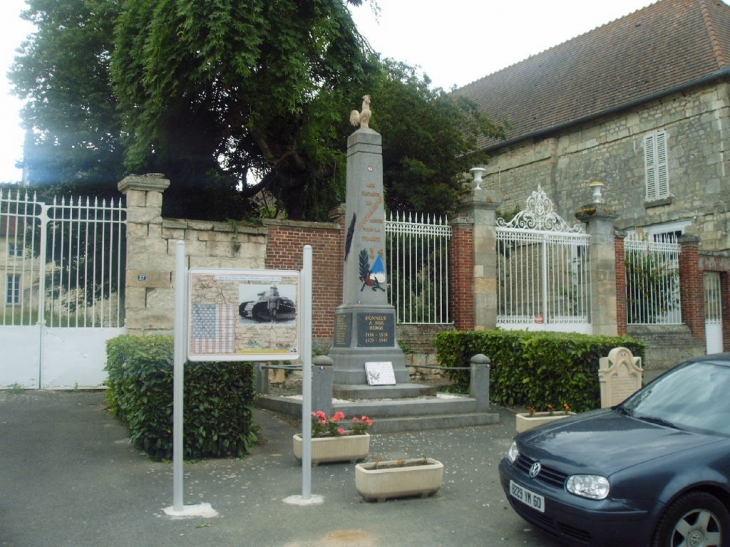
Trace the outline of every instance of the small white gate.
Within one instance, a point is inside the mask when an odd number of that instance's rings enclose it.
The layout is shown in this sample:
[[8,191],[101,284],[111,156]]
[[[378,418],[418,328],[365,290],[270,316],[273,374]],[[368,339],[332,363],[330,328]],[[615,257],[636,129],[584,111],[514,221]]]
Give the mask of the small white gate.
[[6,288],[0,311],[0,388],[21,387],[26,389],[79,388],[100,387],[105,379],[106,341],[125,332],[122,288],[124,275],[126,210],[121,203],[68,199],[48,205],[27,194],[0,190],[0,271]]
[[438,217],[429,215],[393,212],[385,222],[387,242],[388,293],[389,303],[396,307],[398,323],[423,324],[450,324],[449,297],[449,240],[451,236],[451,228],[446,217]]
[[591,297],[588,253],[590,237],[579,224],[572,227],[553,211],[553,204],[539,185],[537,190],[526,200],[526,208],[507,223],[501,218],[497,219],[497,250],[498,302],[497,326],[508,329],[520,329],[592,333],[592,326],[590,321]]
[[722,326],[721,285],[720,272],[705,272],[704,276],[706,325],[706,351],[708,354],[724,352]]

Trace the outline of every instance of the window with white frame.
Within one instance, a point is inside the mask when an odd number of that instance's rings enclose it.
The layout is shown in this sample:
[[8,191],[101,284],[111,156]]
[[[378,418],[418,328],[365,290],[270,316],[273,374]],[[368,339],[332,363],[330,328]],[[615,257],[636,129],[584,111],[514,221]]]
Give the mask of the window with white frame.
[[649,134],[644,137],[645,180],[646,182],[646,201],[650,202],[664,199],[670,197],[669,188],[667,142],[667,133],[663,129]]
[[15,243],[8,243],[8,256],[11,257],[22,257],[23,255],[23,249],[22,245]]
[[20,274],[7,274],[6,301],[7,305],[16,305],[20,304],[21,278]]

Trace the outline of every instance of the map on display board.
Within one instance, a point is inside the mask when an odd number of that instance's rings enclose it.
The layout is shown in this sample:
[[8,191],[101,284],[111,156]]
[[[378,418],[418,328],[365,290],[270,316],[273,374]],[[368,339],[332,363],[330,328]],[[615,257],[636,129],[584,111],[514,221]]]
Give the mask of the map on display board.
[[188,340],[188,359],[192,361],[239,361],[292,360],[299,358],[301,339],[298,315],[300,273],[296,271],[266,270],[213,270],[191,269],[189,273]]

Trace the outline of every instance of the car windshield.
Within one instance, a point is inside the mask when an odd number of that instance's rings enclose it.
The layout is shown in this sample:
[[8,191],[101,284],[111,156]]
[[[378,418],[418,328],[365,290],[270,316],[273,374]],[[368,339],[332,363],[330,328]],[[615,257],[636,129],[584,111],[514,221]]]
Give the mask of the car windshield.
[[677,367],[636,393],[619,406],[617,410],[646,421],[680,429],[697,429],[723,435],[730,435],[730,368],[707,362],[691,362]]

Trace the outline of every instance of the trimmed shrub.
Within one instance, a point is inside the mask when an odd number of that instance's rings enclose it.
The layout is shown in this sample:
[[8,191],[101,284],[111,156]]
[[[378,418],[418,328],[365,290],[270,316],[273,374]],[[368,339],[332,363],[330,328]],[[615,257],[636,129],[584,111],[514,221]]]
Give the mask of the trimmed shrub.
[[[493,330],[474,332],[444,332],[437,335],[435,343],[441,365],[445,367],[468,367],[471,356],[482,353],[491,359],[490,384],[490,399],[495,405],[533,407],[538,410],[547,410],[549,405],[560,411],[565,403],[573,410],[579,412],[600,408],[600,389],[598,375],[599,359],[606,356],[614,347],[626,347],[636,356],[644,357],[645,347],[644,342],[625,336],[603,336],[566,333]],[[469,387],[469,371],[446,371],[451,380],[451,391],[467,394]]]
[[[107,342],[107,393],[109,408],[125,425],[135,446],[156,460],[173,458],[173,338],[169,336],[143,336],[122,335]],[[184,459],[198,459],[208,457],[243,457],[257,440],[252,425],[252,408],[254,397],[253,367],[251,363],[231,362],[186,362],[184,370]]]

